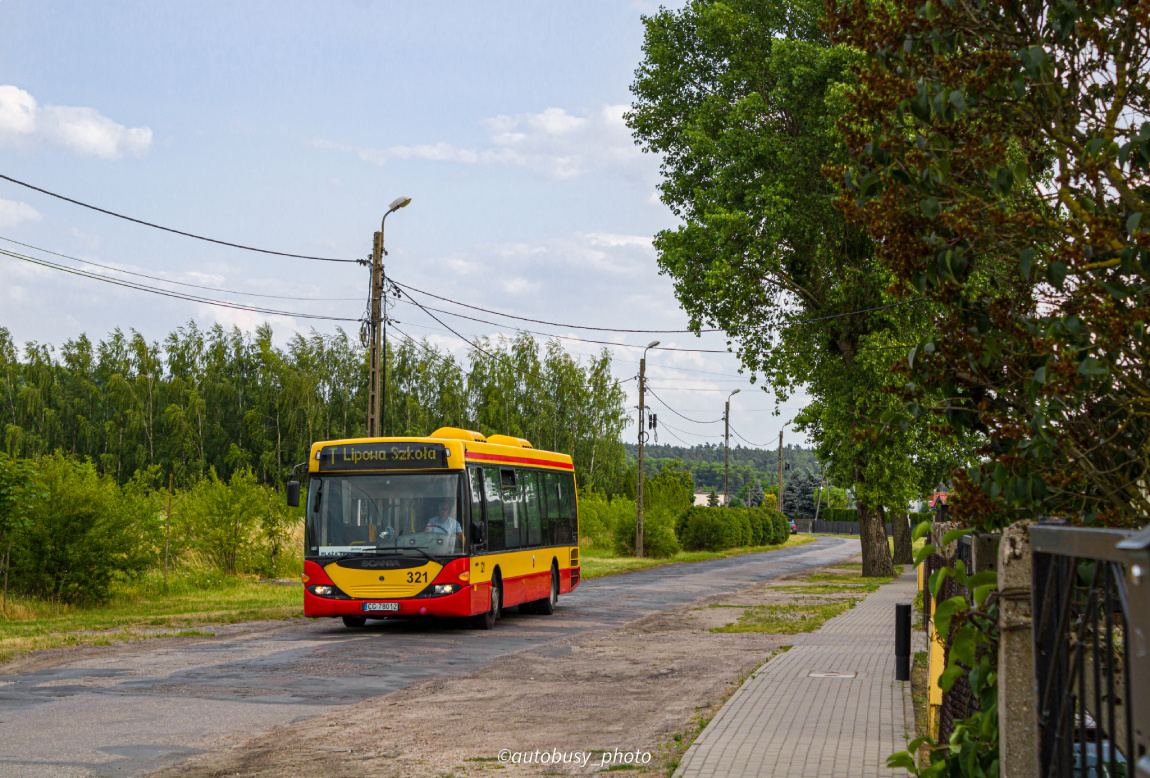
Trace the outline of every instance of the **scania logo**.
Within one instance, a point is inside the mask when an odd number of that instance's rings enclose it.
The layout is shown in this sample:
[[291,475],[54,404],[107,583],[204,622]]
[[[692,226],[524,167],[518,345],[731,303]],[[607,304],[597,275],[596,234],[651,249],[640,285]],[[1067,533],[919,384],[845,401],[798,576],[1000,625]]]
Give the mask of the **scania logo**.
[[363,560],[358,563],[363,569],[387,569],[394,568],[399,566],[399,562],[394,560]]
[[385,578],[385,577],[381,575],[381,576],[377,577],[380,582],[384,582]]

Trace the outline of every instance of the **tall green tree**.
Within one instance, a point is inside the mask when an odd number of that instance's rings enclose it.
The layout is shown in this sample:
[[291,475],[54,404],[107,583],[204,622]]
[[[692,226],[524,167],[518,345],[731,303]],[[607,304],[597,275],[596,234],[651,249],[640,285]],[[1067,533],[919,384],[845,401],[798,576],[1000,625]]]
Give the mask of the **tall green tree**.
[[910,414],[934,416],[985,436],[984,463],[958,475],[958,512],[990,528],[1024,517],[1058,515],[1116,526],[1141,526],[1150,510],[1146,481],[1150,468],[1150,88],[1150,44],[1145,3],[990,3],[985,0],[907,1],[890,3],[844,2],[831,4],[836,38],[861,52],[860,81],[846,95],[851,111],[840,124],[853,158],[839,169],[843,204],[853,223],[870,230],[897,294],[927,296],[936,314],[930,328],[905,363]]
[[883,525],[883,506],[894,496],[913,493],[917,477],[908,463],[918,442],[916,427],[894,430],[883,423],[883,413],[902,407],[891,391],[890,365],[899,345],[920,326],[921,310],[896,304],[887,291],[893,277],[875,260],[873,244],[862,228],[847,222],[834,203],[837,189],[822,172],[826,163],[845,159],[846,150],[834,124],[861,53],[844,46],[831,46],[821,27],[822,5],[816,2],[774,2],[767,0],[694,0],[678,11],[663,10],[645,19],[644,57],[632,88],[636,100],[627,120],[645,150],[663,155],[662,199],[683,222],[678,228],[661,232],[655,239],[661,270],[673,278],[678,299],[691,318],[691,327],[717,326],[725,330],[751,374],[768,376],[780,397],[803,386],[815,401],[798,419],[835,482],[853,484],[858,501],[865,576],[891,575],[893,567]]

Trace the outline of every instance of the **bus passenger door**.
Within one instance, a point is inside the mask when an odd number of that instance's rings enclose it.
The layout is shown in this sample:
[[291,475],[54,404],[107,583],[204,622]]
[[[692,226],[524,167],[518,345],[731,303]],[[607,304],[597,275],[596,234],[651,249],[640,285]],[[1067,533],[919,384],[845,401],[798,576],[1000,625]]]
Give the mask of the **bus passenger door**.
[[471,558],[470,580],[471,586],[471,610],[472,614],[485,612],[489,608],[490,600],[489,585],[491,573],[484,553],[488,547],[488,525],[485,507],[482,470],[478,468],[469,468],[470,513],[468,531],[468,552]]

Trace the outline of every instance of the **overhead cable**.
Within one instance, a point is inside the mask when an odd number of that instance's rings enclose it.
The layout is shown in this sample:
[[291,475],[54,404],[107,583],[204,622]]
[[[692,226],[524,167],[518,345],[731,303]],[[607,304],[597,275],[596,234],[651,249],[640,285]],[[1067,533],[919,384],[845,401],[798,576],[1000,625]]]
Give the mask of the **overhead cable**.
[[199,240],[238,249],[278,256],[321,261],[360,264],[361,260],[325,257],[290,253],[254,247],[212,238],[157,224],[122,214],[52,192],[0,173],[0,178],[29,189],[91,210],[145,226]]
[[[601,341],[517,328],[517,331],[525,332],[545,337],[593,344],[626,348],[642,348],[639,346],[622,343]],[[400,286],[410,302],[426,312],[435,312],[454,317],[498,327],[504,326],[499,323],[424,305],[417,302],[399,283],[395,286]],[[658,351],[675,351],[679,352],[729,354],[727,350],[717,350],[695,349],[657,346],[650,349]]]
[[[723,422],[722,418],[712,421],[699,421],[685,416],[673,408],[664,401],[648,386],[645,390],[650,393],[663,406],[674,414],[687,421],[697,424],[711,424]],[[684,390],[687,391],[699,391],[697,390]]]
[[740,434],[732,425],[728,425],[732,433],[749,445],[755,448],[765,449],[770,447],[773,443],[763,444],[753,443]]
[[[499,352],[492,353],[484,349],[474,342],[468,339],[445,323],[412,297],[405,289],[399,290],[411,300],[429,316],[454,335],[470,345],[474,349],[491,358],[500,358],[512,364],[509,358]],[[525,374],[530,375],[540,380],[546,380],[544,377],[530,371],[522,370]],[[566,384],[570,386],[576,386],[587,387],[593,385],[583,382],[576,384]],[[621,382],[617,380],[613,382],[613,386],[618,386]],[[566,383],[561,381],[561,384]]]
[[226,308],[270,315],[275,315],[317,320],[352,322],[359,320],[352,318],[327,316],[290,311],[279,310],[203,297],[154,287],[136,282],[116,279],[70,267],[39,258],[31,257],[0,248],[0,255],[69,274],[126,288],[172,298]]
[[425,291],[405,283],[393,282],[397,285],[426,296],[456,305],[485,313],[512,319],[550,326],[605,332],[632,333],[641,334],[685,334],[699,332],[719,332],[719,329],[634,329],[599,327],[594,326],[560,323],[524,317],[466,303]]
[[207,286],[177,281],[102,264],[91,260],[83,259],[26,244],[0,235],[0,240],[32,250],[69,260],[118,273],[129,275],[180,286],[241,296],[298,301],[358,301],[362,297],[321,298],[275,295],[255,293]]

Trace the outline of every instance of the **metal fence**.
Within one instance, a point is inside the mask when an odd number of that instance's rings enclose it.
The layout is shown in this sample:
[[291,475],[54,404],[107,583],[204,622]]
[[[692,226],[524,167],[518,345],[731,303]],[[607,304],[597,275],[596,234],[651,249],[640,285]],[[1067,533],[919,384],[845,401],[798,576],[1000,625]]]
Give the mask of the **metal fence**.
[[[837,534],[850,534],[859,535],[859,522],[811,520],[810,522],[811,528],[805,531],[814,533]],[[892,526],[890,522],[884,524],[888,538],[892,533]]]
[[1138,532],[1038,524],[1030,527],[1033,561],[1032,600],[1039,762],[1041,776],[1105,776],[1150,775],[1150,557],[1150,527]]
[[[938,718],[938,737],[940,741],[947,741],[953,732],[956,724],[978,709],[978,702],[971,687],[968,675],[964,674],[957,679],[948,691],[942,693],[942,702]],[[971,536],[963,536],[958,539],[956,546],[955,559],[949,561],[950,566],[955,566],[960,559],[969,573],[974,573],[974,560]],[[965,587],[960,585],[950,576],[943,581],[939,594],[940,602],[956,596],[963,596],[968,605],[973,605],[972,593]],[[952,635],[946,635],[944,642],[944,667],[949,663],[951,646],[953,641]],[[943,560],[940,555],[932,555],[932,559]]]

